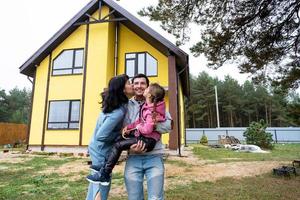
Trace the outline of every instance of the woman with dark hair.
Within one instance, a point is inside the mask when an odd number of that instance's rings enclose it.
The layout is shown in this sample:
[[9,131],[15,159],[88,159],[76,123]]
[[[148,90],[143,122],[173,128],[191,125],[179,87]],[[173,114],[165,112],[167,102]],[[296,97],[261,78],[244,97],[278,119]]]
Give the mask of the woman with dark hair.
[[[122,128],[124,118],[127,111],[127,107],[128,99],[127,95],[131,95],[133,92],[132,85],[130,84],[129,77],[124,74],[112,78],[109,82],[108,89],[101,94],[102,98],[102,110],[97,121],[96,127],[90,143],[88,148],[91,160],[92,160],[92,170],[95,166],[98,167],[102,167],[105,162],[105,160],[111,150],[113,144],[115,139],[120,135],[120,131]],[[108,186],[104,186],[97,184],[90,183],[86,199],[89,200],[94,200],[98,199],[105,200],[108,198],[108,194],[110,189],[110,183]]]

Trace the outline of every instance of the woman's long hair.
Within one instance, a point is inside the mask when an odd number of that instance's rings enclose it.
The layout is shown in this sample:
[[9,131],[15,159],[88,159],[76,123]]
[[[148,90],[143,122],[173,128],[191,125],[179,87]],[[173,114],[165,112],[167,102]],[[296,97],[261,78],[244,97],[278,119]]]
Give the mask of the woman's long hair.
[[103,113],[109,113],[118,108],[122,105],[128,103],[128,98],[124,92],[125,87],[126,83],[129,79],[129,78],[126,74],[122,74],[114,77],[110,80],[108,85],[108,89],[101,94],[102,98],[102,109]]

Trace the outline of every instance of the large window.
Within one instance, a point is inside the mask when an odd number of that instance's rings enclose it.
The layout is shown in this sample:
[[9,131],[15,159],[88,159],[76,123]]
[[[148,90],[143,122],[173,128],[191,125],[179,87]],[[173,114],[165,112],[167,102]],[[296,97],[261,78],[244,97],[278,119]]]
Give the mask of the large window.
[[53,61],[53,64],[52,75],[57,75],[76,74],[81,74],[83,71],[83,54],[84,50],[82,49],[71,49],[69,50],[65,50],[60,53]]
[[78,129],[79,127],[80,107],[80,101],[78,100],[72,100],[64,101],[50,101],[49,105],[48,122],[48,129]]
[[141,53],[129,53],[125,54],[126,68],[126,73],[129,77],[133,77],[135,75],[139,73],[142,73],[148,76],[157,76],[157,68],[158,64],[157,60],[148,53],[147,52],[143,52]]

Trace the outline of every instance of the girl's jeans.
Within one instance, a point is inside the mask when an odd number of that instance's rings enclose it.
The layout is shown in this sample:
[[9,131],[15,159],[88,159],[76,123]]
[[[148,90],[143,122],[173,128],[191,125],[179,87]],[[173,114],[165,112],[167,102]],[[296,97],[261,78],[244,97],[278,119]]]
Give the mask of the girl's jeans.
[[163,155],[157,154],[155,155],[130,155],[126,163],[125,170],[125,181],[126,189],[128,193],[128,200],[144,200],[144,193],[143,184],[144,176],[146,176],[147,186],[148,200],[164,200],[164,166],[162,156]]
[[134,137],[136,136],[132,135],[129,137],[131,138],[125,139],[120,136],[117,140],[113,146],[113,147],[103,168],[103,172],[107,175],[111,174],[113,169],[118,161],[123,150],[129,150],[132,145],[137,143],[139,140],[143,141],[145,145],[145,150],[146,148],[148,153],[148,151],[152,151],[156,143],[156,140],[152,138],[145,137],[142,135],[138,136],[140,137]]

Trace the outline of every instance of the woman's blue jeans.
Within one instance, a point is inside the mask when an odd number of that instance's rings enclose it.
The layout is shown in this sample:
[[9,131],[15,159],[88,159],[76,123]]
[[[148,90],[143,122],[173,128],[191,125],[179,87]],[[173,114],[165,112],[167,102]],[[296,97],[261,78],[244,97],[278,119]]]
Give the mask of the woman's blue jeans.
[[144,200],[144,191],[143,184],[144,176],[146,176],[147,186],[148,200],[164,200],[164,166],[163,162],[162,155],[158,154],[156,155],[130,155],[126,163],[124,175],[126,188],[128,195],[128,200]]
[[103,186],[99,184],[97,184],[89,183],[88,190],[86,198],[86,200],[95,200],[95,198],[97,194],[98,193],[99,193],[101,198],[99,199],[103,200],[107,200],[108,198],[109,193],[111,185],[110,183],[108,186]]

